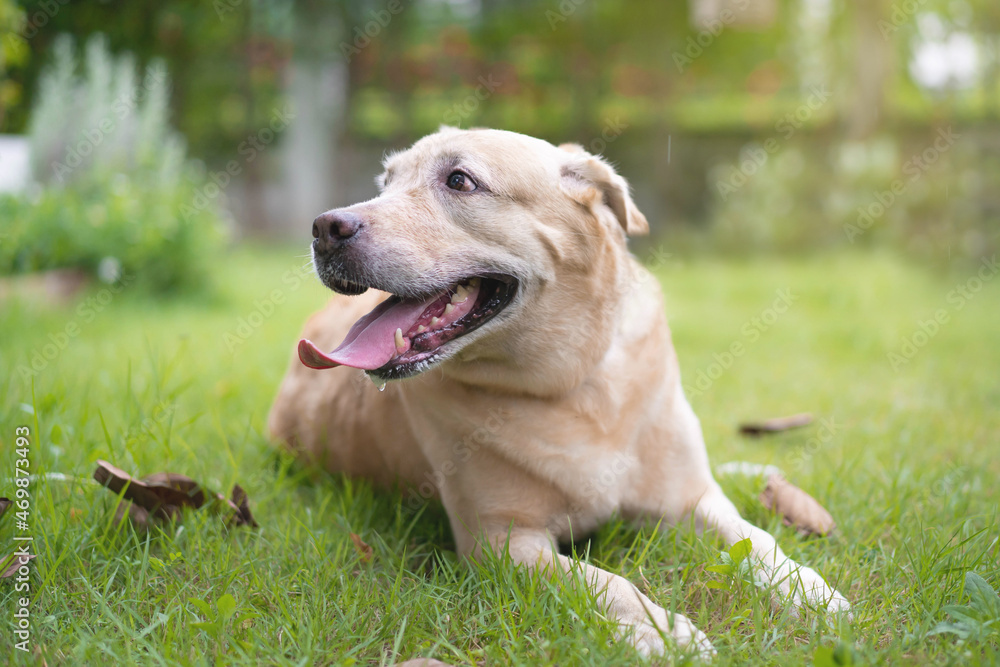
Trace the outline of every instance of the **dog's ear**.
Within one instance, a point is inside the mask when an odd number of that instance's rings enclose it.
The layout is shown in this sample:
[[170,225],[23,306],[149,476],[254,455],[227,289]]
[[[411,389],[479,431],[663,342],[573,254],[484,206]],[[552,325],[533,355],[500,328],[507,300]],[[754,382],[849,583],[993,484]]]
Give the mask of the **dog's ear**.
[[577,201],[591,207],[605,206],[609,208],[628,235],[643,235],[648,233],[649,227],[646,218],[637,208],[630,195],[628,183],[602,158],[588,153],[578,144],[563,144],[558,147],[570,153],[571,157],[561,166],[561,181],[564,192]]

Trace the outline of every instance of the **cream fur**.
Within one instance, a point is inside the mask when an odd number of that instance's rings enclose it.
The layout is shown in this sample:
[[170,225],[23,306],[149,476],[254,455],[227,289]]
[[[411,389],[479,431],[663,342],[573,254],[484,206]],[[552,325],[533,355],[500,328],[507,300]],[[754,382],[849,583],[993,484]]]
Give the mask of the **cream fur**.
[[[368,478],[382,485],[405,484],[416,494],[439,496],[447,511],[460,553],[475,558],[485,547],[508,548],[514,561],[559,572],[573,565],[555,551],[555,542],[588,533],[614,514],[676,523],[693,513],[699,526],[715,528],[729,543],[751,536],[757,562],[774,584],[775,597],[846,611],[849,603],[816,573],[787,559],[770,535],[743,520],[712,478],[699,423],[682,392],[679,371],[657,283],[626,251],[626,233],[645,233],[648,225],[630,197],[627,184],[606,162],[573,145],[560,147],[507,131],[443,129],[386,160],[380,196],[348,208],[370,222],[359,256],[368,279],[398,294],[417,294],[487,270],[516,275],[521,289],[514,303],[484,327],[451,343],[451,357],[419,376],[390,384],[381,394],[354,369],[310,370],[293,358],[269,417],[273,437],[331,470]],[[714,652],[707,638],[682,616],[673,617],[621,577],[589,565],[581,565],[598,604],[618,625],[621,635],[646,654],[664,651],[660,630],[705,656]],[[375,306],[385,293],[370,291],[359,297],[336,296],[306,324],[302,335],[327,350],[337,346],[352,323]],[[481,179],[488,191],[461,197],[440,186],[441,174],[458,165]]]

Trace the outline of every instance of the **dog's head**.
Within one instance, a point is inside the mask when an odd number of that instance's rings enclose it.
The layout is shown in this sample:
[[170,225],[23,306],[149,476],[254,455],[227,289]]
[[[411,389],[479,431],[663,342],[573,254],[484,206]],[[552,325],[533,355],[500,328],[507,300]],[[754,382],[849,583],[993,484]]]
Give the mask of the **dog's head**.
[[501,382],[512,373],[545,374],[550,368],[596,361],[607,349],[624,268],[626,234],[646,233],[648,223],[632,202],[626,182],[605,162],[574,145],[555,146],[544,141],[505,131],[444,128],[385,160],[385,171],[377,180],[381,194],[372,200],[322,214],[313,222],[313,259],[320,278],[332,291],[357,295],[372,287],[394,295],[356,323],[338,349],[324,354],[305,340],[299,346],[303,363],[316,369],[344,365],[362,368],[377,380],[402,379],[437,365],[469,382]]

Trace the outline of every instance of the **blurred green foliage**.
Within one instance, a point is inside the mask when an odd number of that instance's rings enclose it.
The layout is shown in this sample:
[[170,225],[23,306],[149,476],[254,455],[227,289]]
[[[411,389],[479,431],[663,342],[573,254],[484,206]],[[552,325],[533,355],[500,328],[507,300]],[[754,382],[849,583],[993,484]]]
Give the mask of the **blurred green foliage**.
[[134,62],[128,55],[113,57],[101,36],[92,36],[86,47],[86,56],[78,66],[72,39],[65,36],[54,44],[52,62],[41,78],[29,134],[32,150],[34,183],[23,194],[0,196],[0,216],[4,221],[4,243],[0,245],[0,274],[66,267],[80,267],[110,282],[122,276],[137,276],[137,283],[156,291],[203,287],[207,282],[209,257],[222,240],[224,226],[217,210],[206,203],[204,169],[187,159],[183,142],[167,122],[170,81],[162,63],[151,62],[140,81],[136,76]]
[[22,97],[20,84],[6,76],[6,72],[11,68],[22,66],[26,63],[29,51],[27,43],[23,40],[10,37],[24,21],[23,13],[17,5],[11,0],[0,0],[0,35],[8,36],[0,42],[0,126],[4,124],[5,110],[19,105]]
[[[0,132],[21,132],[30,125],[30,112],[40,89],[41,73],[59,35],[67,33],[83,41],[95,34],[105,35],[112,53],[133,53],[140,68],[161,59],[175,79],[170,102],[175,124],[203,159],[223,154],[265,122],[273,102],[269,94],[281,92],[283,71],[291,49],[290,39],[276,41],[268,32],[280,33],[282,16],[290,14],[291,4],[280,10],[280,3],[267,3],[267,20],[260,11],[251,16],[251,0],[220,0],[216,3],[193,0],[173,0],[157,4],[111,0],[88,3],[67,3],[63,0],[22,1],[26,21],[8,41],[23,41],[35,56],[8,75],[26,91],[22,103],[10,109],[0,125]],[[234,11],[218,13],[217,5],[231,7]]]
[[[814,130],[844,125],[851,104],[885,104],[884,122],[930,122],[954,111],[966,122],[995,118],[1000,111],[1000,58],[991,46],[1000,32],[1000,7],[992,0],[853,1],[845,3],[793,0],[774,0],[771,18],[755,22],[721,21],[711,28],[691,23],[695,2],[654,3],[643,0],[521,0],[466,3],[375,0],[291,3],[287,0],[171,0],[153,5],[112,0],[69,8],[39,0],[23,1],[29,25],[43,23],[26,42],[36,56],[49,53],[56,35],[64,32],[82,37],[105,32],[113,51],[135,51],[141,65],[160,57],[177,76],[172,103],[178,127],[207,162],[226,160],[237,143],[262,125],[289,85],[293,57],[324,59],[346,64],[349,119],[344,131],[356,140],[406,143],[443,123],[502,127],[559,141],[596,135],[609,115],[626,116],[632,131],[653,132],[658,128],[706,133],[768,131],[776,118],[796,107],[810,84],[825,83],[835,92],[832,108],[811,123]],[[908,65],[924,16],[935,15],[947,35],[959,30],[981,40],[987,62],[980,81],[970,90],[927,91],[918,86]],[[43,58],[35,57],[11,75],[28,93],[3,122],[4,132],[26,128]],[[858,69],[879,68],[878,58],[886,59],[884,84],[873,92],[884,99],[867,99],[855,86]],[[759,3],[755,0],[731,0],[737,14]],[[871,35],[859,30],[859,24],[876,26]]]
[[976,258],[1000,251],[1000,238],[997,234],[1000,205],[1000,156],[989,133],[977,128],[947,126],[902,137],[882,134],[864,141],[833,144],[799,143],[769,154],[760,142],[747,143],[737,160],[718,164],[709,174],[713,197],[710,215],[713,244],[728,251],[791,251],[848,244],[864,247],[890,245],[922,259]]
[[[316,113],[329,117],[333,137],[319,136],[316,144],[338,158],[331,182],[353,172],[357,156],[407,144],[442,124],[499,127],[558,141],[573,141],[606,155],[629,178],[657,233],[675,243],[695,229],[713,246],[744,252],[796,250],[846,243],[889,243],[923,255],[975,257],[1000,247],[997,190],[1000,144],[1000,4],[993,0],[739,0],[668,2],[637,0],[482,0],[478,2],[424,2],[417,0],[212,0],[169,0],[153,5],[115,0],[71,6],[48,0],[24,0],[24,26],[8,41],[31,54],[8,68],[5,86],[15,92],[0,121],[0,131],[20,132],[29,126],[29,111],[41,92],[39,74],[60,32],[82,37],[104,32],[113,53],[134,52],[141,67],[161,58],[175,78],[169,110],[195,156],[217,170],[243,141],[263,127],[303,75],[302,62],[315,66],[315,99],[337,100]],[[945,43],[954,37],[974,43],[979,66],[973,81],[928,87],[915,75],[914,60],[920,45]],[[948,127],[966,138],[911,183],[906,164]],[[743,185],[723,196],[718,188],[754,150],[775,137],[781,144]],[[849,233],[875,197],[901,178],[908,187],[860,236]],[[246,164],[244,178],[253,194],[278,171],[271,157]],[[826,101],[795,123],[788,137],[781,120],[799,113],[817,87],[829,92]],[[717,7],[708,25],[692,18],[701,5]],[[10,0],[0,0],[0,18],[9,14]],[[725,5],[736,9],[732,19],[717,11]],[[749,10],[764,14],[744,21]],[[622,131],[604,139],[613,126]]]

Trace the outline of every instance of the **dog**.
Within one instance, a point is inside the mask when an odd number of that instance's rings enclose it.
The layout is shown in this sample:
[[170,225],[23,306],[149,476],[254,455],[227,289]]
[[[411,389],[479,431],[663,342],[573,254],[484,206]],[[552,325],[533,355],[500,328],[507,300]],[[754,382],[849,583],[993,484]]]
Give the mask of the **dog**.
[[[460,554],[476,560],[488,549],[509,553],[511,562],[550,573],[581,572],[602,612],[616,624],[616,633],[646,655],[665,652],[664,636],[705,657],[715,653],[711,643],[685,616],[667,613],[623,577],[559,554],[556,545],[591,532],[614,515],[674,524],[692,517],[697,528],[715,530],[729,545],[750,537],[754,561],[778,600],[847,613],[850,604],[816,572],[787,558],[770,534],[744,520],[713,478],[698,418],[685,398],[658,283],[626,250],[627,236],[648,233],[648,222],[632,200],[627,182],[604,160],[573,144],[558,145],[508,131],[443,127],[406,150],[387,157],[375,199],[322,213],[313,223],[312,257],[318,277],[338,295],[308,321],[268,419],[272,438],[327,469],[442,500]],[[358,374],[336,366],[360,368],[373,383]]]

